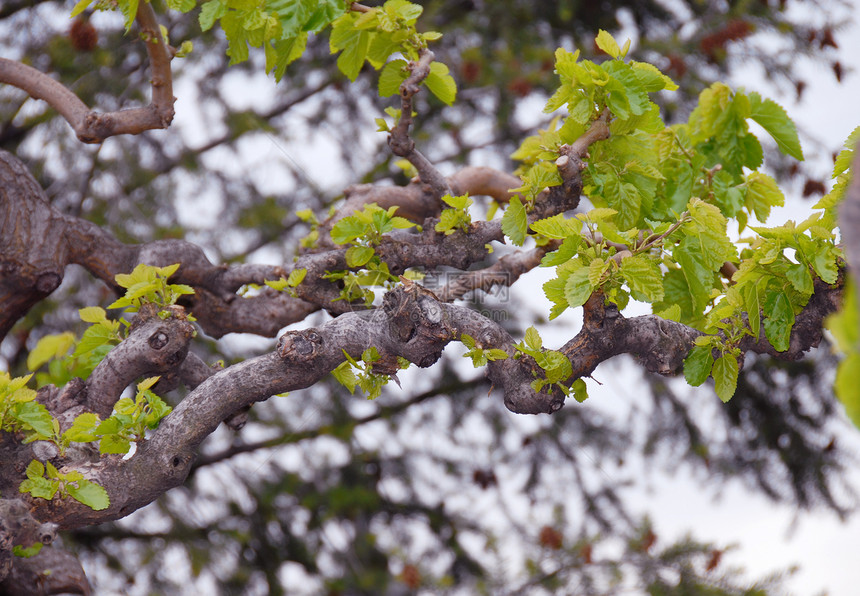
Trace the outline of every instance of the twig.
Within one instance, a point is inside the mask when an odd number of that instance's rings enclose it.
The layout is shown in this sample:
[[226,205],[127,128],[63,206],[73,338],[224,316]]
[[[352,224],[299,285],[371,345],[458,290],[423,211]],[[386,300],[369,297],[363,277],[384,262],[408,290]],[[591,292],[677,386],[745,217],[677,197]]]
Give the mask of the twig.
[[407,159],[417,170],[422,181],[430,186],[432,193],[437,200],[446,194],[450,194],[451,190],[446,179],[425,156],[415,148],[415,144],[409,135],[409,129],[413,122],[413,97],[420,90],[420,85],[430,73],[430,66],[435,58],[434,52],[423,48],[419,53],[419,60],[409,63],[410,74],[400,87],[401,105],[401,115],[396,125],[392,130],[388,140],[389,146],[394,154]]

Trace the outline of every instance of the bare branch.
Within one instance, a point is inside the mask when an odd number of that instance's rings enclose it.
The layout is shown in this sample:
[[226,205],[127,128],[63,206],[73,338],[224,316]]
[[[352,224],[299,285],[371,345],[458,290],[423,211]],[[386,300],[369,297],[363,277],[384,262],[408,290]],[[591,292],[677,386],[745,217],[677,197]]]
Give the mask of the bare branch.
[[419,176],[424,183],[429,185],[433,196],[438,200],[443,196],[451,193],[448,182],[429,160],[415,148],[415,144],[409,135],[409,129],[413,121],[413,97],[420,90],[420,85],[430,73],[430,67],[435,57],[433,52],[423,48],[419,53],[419,61],[409,63],[410,74],[400,87],[401,105],[401,114],[399,120],[392,130],[388,140],[389,146],[394,154],[406,159],[417,169]]
[[12,85],[26,91],[32,98],[44,100],[61,114],[74,130],[79,140],[85,143],[99,143],[111,136],[123,134],[138,134],[146,130],[168,128],[174,116],[172,82],[170,66],[171,54],[161,34],[152,6],[147,2],[140,2],[138,9],[137,18],[150,60],[152,75],[152,99],[150,104],[144,107],[128,109],[105,113],[99,113],[89,109],[73,92],[46,74],[26,65],[0,57],[0,82]]

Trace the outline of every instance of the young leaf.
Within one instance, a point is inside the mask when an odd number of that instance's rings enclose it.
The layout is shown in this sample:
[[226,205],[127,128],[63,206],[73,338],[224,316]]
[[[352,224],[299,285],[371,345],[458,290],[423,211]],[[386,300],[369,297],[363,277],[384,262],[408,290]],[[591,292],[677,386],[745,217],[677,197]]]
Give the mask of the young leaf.
[[654,303],[663,299],[664,293],[661,272],[655,261],[639,255],[622,258],[621,265],[621,273],[627,282],[631,290],[641,294]]
[[621,51],[613,36],[606,31],[601,29],[596,37],[595,42],[598,48],[613,58],[619,58],[621,55]]
[[502,220],[502,230],[512,241],[516,246],[522,246],[526,236],[527,230],[527,218],[526,211],[518,196],[514,196],[510,201],[508,206],[504,213]]
[[345,258],[348,266],[352,268],[360,267],[368,263],[373,257],[375,253],[374,248],[365,246],[351,246],[346,252]]
[[781,152],[800,161],[804,159],[795,125],[781,106],[770,99],[763,99],[757,92],[749,93],[751,108],[751,118],[765,129],[776,142]]
[[785,292],[770,292],[767,298],[763,310],[765,316],[764,325],[767,339],[778,352],[786,351],[789,347],[791,329],[795,321],[795,316],[789,299]]
[[403,60],[398,59],[387,63],[380,73],[378,87],[380,97],[388,97],[397,94],[401,85],[406,79],[408,75],[408,70],[406,69],[407,63]]
[[94,510],[98,511],[106,509],[110,504],[110,499],[106,490],[101,486],[84,478],[77,481],[77,486],[71,483],[66,485],[66,489],[71,497]]
[[738,375],[738,361],[732,355],[723,355],[714,362],[712,372],[715,382],[715,388],[717,394],[723,402],[728,402],[736,391]]
[[835,381],[835,390],[838,397],[843,404],[847,415],[856,426],[860,427],[860,354],[855,352],[848,355],[838,366]]
[[526,346],[532,350],[536,351],[542,349],[542,340],[536,328],[531,326],[526,330],[524,339]]
[[696,345],[690,351],[684,361],[684,373],[687,383],[693,386],[699,386],[706,381],[711,372],[714,362],[712,354],[712,349],[710,345],[704,346]]
[[564,294],[570,307],[575,307],[583,305],[588,299],[594,291],[594,287],[589,280],[590,267],[583,267],[573,272],[568,278],[564,287]]
[[452,105],[456,97],[457,89],[456,84],[453,78],[449,73],[449,69],[445,64],[438,62],[432,62],[430,66],[430,72],[425,81],[427,88],[440,100],[447,105]]
[[50,360],[64,356],[75,343],[75,336],[70,331],[65,333],[48,335],[40,338],[33,350],[29,354],[27,360],[27,369],[34,371]]
[[581,377],[573,382],[570,388],[574,398],[577,402],[582,403],[588,398],[587,387],[585,382]]

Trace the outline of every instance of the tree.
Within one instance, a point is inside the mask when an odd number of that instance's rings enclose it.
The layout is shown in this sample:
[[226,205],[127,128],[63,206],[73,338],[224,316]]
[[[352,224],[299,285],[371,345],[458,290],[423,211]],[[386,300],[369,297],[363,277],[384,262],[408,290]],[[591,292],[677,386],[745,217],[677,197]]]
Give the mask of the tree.
[[[746,122],[760,124],[786,156],[803,157],[794,126],[776,102],[717,83],[706,87],[684,126],[666,128],[651,95],[676,84],[655,67],[627,58],[628,50],[602,31],[593,42],[603,57],[595,62],[565,50],[523,57],[559,74],[547,108],[565,114],[519,145],[517,176],[497,168],[466,166],[445,177],[413,137],[425,113],[445,125],[441,105],[454,103],[457,89],[449,67],[432,51],[438,35],[415,28],[422,7],[392,0],[377,8],[337,3],[271,3],[266,10],[214,1],[204,3],[196,20],[183,16],[195,3],[168,2],[173,11],[157,15],[150,4],[119,3],[127,29],[138,23],[143,45],[152,71],[152,101],[141,109],[95,114],[87,108],[102,90],[83,79],[77,94],[21,62],[0,60],[0,79],[52,104],[85,144],[110,139],[79,179],[88,191],[76,193],[50,162],[33,168],[45,181],[60,180],[53,205],[22,162],[3,153],[3,334],[23,317],[59,326],[37,307],[59,287],[70,263],[79,264],[122,296],[108,307],[125,309],[127,319],[106,316],[103,297],[85,296],[79,318],[88,325],[82,336],[47,334],[31,342],[26,364],[33,372],[48,364],[37,395],[24,374],[6,377],[3,446],[4,519],[27,518],[23,529],[6,529],[6,552],[52,538],[52,523],[68,530],[122,518],[184,482],[190,472],[240,454],[311,436],[350,437],[356,428],[443,394],[474,394],[479,382],[437,384],[405,402],[356,417],[345,404],[329,403],[332,424],[283,437],[247,442],[195,458],[200,444],[224,422],[238,430],[249,415],[246,408],[273,395],[321,384],[330,372],[351,391],[358,386],[372,397],[409,362],[423,368],[437,363],[446,344],[459,341],[511,412],[552,414],[587,436],[601,434],[607,454],[622,453],[624,438],[564,401],[587,398],[586,380],[600,363],[618,354],[633,354],[650,373],[683,374],[694,386],[713,376],[719,397],[731,399],[747,352],[795,361],[820,341],[823,321],[838,308],[844,285],[843,263],[835,241],[836,205],[847,186],[850,146],[836,162],[840,183],[819,205],[824,209],[799,226],[750,227],[756,241],[740,253],[726,234],[728,220],[763,222],[783,197],[775,181],[760,170],[763,149]],[[405,159],[412,179],[402,186],[364,185],[347,188],[345,201],[323,218],[324,191],[304,189],[294,199],[311,231],[293,263],[214,265],[199,247],[155,226],[181,218],[181,205],[163,213],[144,200],[148,194],[178,195],[182,176],[140,187],[114,152],[134,147],[156,174],[200,165],[195,151],[153,143],[146,135],[127,140],[114,136],[169,126],[173,114],[172,59],[180,54],[165,37],[187,40],[196,21],[207,32],[220,21],[231,62],[255,61],[277,77],[326,72],[270,109],[265,119],[249,112],[230,115],[230,129],[202,149],[230,142],[314,94],[322,97],[320,112],[339,111],[358,136],[362,97],[319,63],[331,45],[341,72],[361,89],[366,63],[376,70],[379,96],[400,95],[378,126],[389,133],[386,151]],[[440,580],[493,586],[487,563],[463,546],[468,523],[416,497],[414,484],[401,499],[382,494],[380,455],[356,450],[359,456],[309,493],[299,472],[257,479],[258,508],[246,516],[260,559],[273,542],[268,527],[285,506],[265,493],[303,494],[315,526],[324,527],[327,516],[347,523],[359,563],[336,582],[314,551],[313,533],[279,525],[288,551],[274,562],[258,561],[269,590],[281,589],[278,563],[286,557],[299,562],[307,573],[330,578],[332,590],[393,589],[389,560],[396,547],[377,544],[369,510],[389,517],[388,539],[424,523],[439,540],[435,560],[454,553]],[[627,517],[611,486],[593,487],[580,475],[575,483],[590,518],[573,540],[562,532],[566,512],[531,534],[559,568],[534,567],[527,586],[580,581],[600,591],[622,567],[617,561],[591,558],[601,529],[627,538],[624,560],[652,590],[667,589],[666,569],[677,570],[684,585],[714,587],[718,582],[692,565],[697,555],[719,560],[718,549],[690,542],[653,554],[654,531]],[[583,307],[583,329],[558,350],[547,349],[535,327],[505,325],[455,302],[471,291],[509,285],[538,265],[556,267],[556,277],[543,286],[556,318],[566,309]],[[262,196],[259,188],[209,174],[231,200],[225,211],[261,224],[240,254],[280,237],[283,206]],[[276,349],[222,367],[209,365],[218,347],[196,336],[195,322],[210,339],[238,331],[270,336],[322,309],[335,318],[281,335]],[[54,578],[67,578],[82,591],[86,581],[63,551],[47,548],[31,559],[6,557],[6,590],[31,589],[33,574],[56,557]],[[123,222],[77,217],[120,190],[120,203],[144,210],[140,245]],[[799,504],[813,491],[829,497],[828,482],[811,482],[803,476],[837,466],[825,453],[813,466],[801,457],[786,466]],[[791,400],[779,416],[806,455],[815,451],[805,440],[823,428],[831,410],[814,420]],[[749,34],[742,21],[728,21],[720,35],[698,43],[717,74],[727,42]],[[81,71],[62,48],[85,46],[95,33],[86,16],[75,22],[70,39],[55,39],[51,59]],[[547,427],[534,435],[579,474],[569,437]],[[414,270],[466,271],[431,291],[416,282]],[[40,114],[5,128],[4,138],[28,155],[26,135]],[[399,585],[416,586],[434,575],[403,556]],[[488,78],[486,52],[474,52],[458,66],[464,75]],[[471,209],[474,195],[489,196],[505,215],[481,220]],[[106,192],[89,185],[96,172],[116,166],[122,171]],[[730,402],[728,413],[766,411],[774,402],[764,397],[747,403]],[[621,313],[631,298],[652,304],[655,314],[628,318]],[[499,483],[494,470],[477,469],[471,479],[481,488]],[[386,465],[421,476],[411,459],[386,457]],[[440,17],[454,32],[465,15],[456,8]],[[685,414],[671,386],[654,393]],[[769,373],[740,379],[752,395]],[[532,83],[512,77],[507,88],[526,95]],[[702,445],[695,422],[688,422],[690,448]],[[639,14],[644,29],[661,9],[650,6]],[[455,416],[466,416],[478,402],[466,396]],[[345,167],[358,162],[354,150],[342,143]],[[779,11],[761,9],[760,23],[777,22]],[[492,258],[505,240],[522,248]],[[510,21],[490,19],[484,26],[509,31]],[[536,486],[543,474],[536,456],[530,463]],[[850,388],[852,355],[839,378]],[[512,112],[509,96],[498,100],[499,114]],[[298,241],[299,225],[292,219],[286,239]],[[265,45],[265,65],[247,47]],[[474,149],[462,141],[455,144],[458,156]],[[133,398],[120,398],[129,384],[138,387]],[[33,323],[22,325],[21,352]],[[594,208],[577,213],[583,194]],[[849,332],[842,339],[846,350],[857,343]],[[136,61],[131,78],[146,80]],[[536,438],[520,431],[523,448]],[[175,391],[172,411],[162,398]],[[111,58],[96,51],[91,64]],[[464,99],[476,111],[478,94]],[[822,49],[830,29],[820,30]],[[778,451],[779,433],[768,444]]]

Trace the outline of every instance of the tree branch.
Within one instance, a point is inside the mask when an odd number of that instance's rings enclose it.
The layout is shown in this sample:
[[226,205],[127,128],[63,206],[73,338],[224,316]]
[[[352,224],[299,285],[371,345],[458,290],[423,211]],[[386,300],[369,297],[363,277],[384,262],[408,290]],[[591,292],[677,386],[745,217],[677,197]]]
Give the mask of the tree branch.
[[430,66],[435,58],[434,52],[423,48],[419,53],[418,61],[409,63],[410,74],[400,87],[401,105],[401,112],[399,120],[389,135],[388,144],[394,154],[406,159],[417,169],[419,176],[424,183],[429,185],[433,196],[438,201],[443,195],[452,193],[445,178],[426,157],[415,148],[415,144],[409,135],[409,129],[413,121],[413,98],[420,88],[420,84],[425,80],[430,73]]
[[29,66],[0,57],[0,82],[12,85],[26,91],[32,98],[44,100],[61,114],[74,130],[79,140],[85,143],[99,143],[111,136],[123,134],[138,134],[146,130],[168,128],[174,116],[172,82],[170,66],[171,54],[164,41],[152,7],[148,2],[140,2],[136,16],[149,56],[152,73],[152,101],[145,107],[128,109],[105,113],[99,113],[89,109],[73,92],[49,76]]

